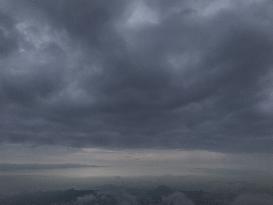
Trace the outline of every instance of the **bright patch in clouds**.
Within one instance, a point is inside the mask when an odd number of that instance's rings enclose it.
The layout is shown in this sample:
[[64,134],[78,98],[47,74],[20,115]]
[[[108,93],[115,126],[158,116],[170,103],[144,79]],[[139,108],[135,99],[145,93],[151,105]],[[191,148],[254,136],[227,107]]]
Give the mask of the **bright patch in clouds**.
[[132,4],[131,9],[129,9],[129,17],[126,23],[129,28],[140,28],[144,26],[144,27],[152,24],[156,24],[159,23],[159,17],[155,10],[151,9],[153,8],[148,7],[144,1],[140,0],[141,1],[134,1]]

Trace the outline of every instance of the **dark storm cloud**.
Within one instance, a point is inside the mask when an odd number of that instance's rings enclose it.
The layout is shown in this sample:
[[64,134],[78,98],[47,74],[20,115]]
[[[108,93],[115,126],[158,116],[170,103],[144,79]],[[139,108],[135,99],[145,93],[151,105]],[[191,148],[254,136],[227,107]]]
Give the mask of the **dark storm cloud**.
[[10,54],[11,52],[17,48],[17,37],[16,33],[14,29],[14,23],[13,18],[0,11],[0,57],[6,56]]
[[[232,2],[227,0],[217,1],[123,1],[49,0],[15,1],[2,1],[1,8],[5,13],[1,14],[0,23],[1,74],[0,79],[1,114],[0,133],[2,142],[28,142],[40,144],[61,144],[77,146],[142,147],[171,147],[228,151],[259,151],[272,152],[273,99],[272,95],[273,19],[271,12],[273,5],[271,1]],[[11,35],[5,36],[7,30]]]

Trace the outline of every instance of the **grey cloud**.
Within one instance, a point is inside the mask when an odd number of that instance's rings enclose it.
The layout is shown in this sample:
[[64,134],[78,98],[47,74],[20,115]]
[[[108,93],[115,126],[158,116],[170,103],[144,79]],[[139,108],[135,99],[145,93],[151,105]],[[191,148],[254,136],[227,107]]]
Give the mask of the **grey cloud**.
[[[60,1],[34,1],[26,0],[16,4],[15,0],[8,4],[7,17],[16,19],[16,38],[13,39],[15,52],[7,54],[2,64],[0,89],[1,105],[1,142],[55,143],[76,146],[141,147],[176,147],[181,148],[247,152],[251,151],[272,152],[272,114],[261,111],[260,106],[266,98],[268,86],[264,79],[272,74],[272,59],[273,51],[271,1],[251,3],[233,3],[219,10],[214,1],[201,2],[183,1],[175,1],[171,3],[163,1],[144,1],[142,7],[121,0],[112,2],[106,1]],[[143,6],[147,10],[144,18],[130,20],[130,11],[139,13]],[[153,12],[156,20],[150,21],[147,11]],[[13,14],[13,6],[20,10],[19,14]]]
[[11,172],[26,171],[43,170],[62,169],[81,168],[97,168],[102,166],[93,165],[77,164],[0,164],[0,171],[3,172]]
[[177,205],[181,204],[188,205],[194,205],[194,203],[189,199],[181,192],[175,192],[171,194],[163,199],[163,204],[169,205],[170,204]]
[[4,57],[8,55],[13,51],[17,49],[17,35],[14,27],[15,23],[12,17],[7,15],[3,12],[0,9],[0,57]]
[[263,205],[269,205],[273,203],[273,197],[271,195],[267,194],[243,194],[239,196],[230,204],[235,205],[258,205],[256,204]]

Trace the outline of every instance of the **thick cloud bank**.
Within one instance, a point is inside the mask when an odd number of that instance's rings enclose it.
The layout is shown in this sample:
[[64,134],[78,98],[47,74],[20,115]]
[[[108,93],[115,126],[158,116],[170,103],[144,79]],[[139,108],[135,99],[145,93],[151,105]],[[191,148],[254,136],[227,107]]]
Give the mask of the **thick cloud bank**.
[[0,138],[3,143],[15,143],[58,144],[85,147],[95,146],[128,148],[135,147],[170,147],[227,151],[244,151],[272,152],[273,112],[272,80],[273,50],[273,2],[268,0],[237,1],[225,0],[172,1],[152,0],[133,1],[117,0],[113,1],[101,0],[1,0],[0,5]]
[[164,197],[163,204],[170,205],[193,205],[195,204],[182,193],[180,192],[177,192],[173,193],[165,198]]
[[245,194],[238,196],[232,204],[233,205],[269,205],[273,204],[273,196],[266,194]]

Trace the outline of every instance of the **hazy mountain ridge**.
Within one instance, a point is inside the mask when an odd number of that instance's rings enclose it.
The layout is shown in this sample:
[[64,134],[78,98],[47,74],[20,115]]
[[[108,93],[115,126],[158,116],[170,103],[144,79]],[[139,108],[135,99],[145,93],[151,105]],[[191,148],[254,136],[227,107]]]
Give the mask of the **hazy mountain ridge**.
[[268,205],[273,204],[273,194],[258,194],[260,193],[250,194],[215,193],[198,190],[196,191],[185,191],[174,189],[164,185],[151,189],[147,189],[131,188],[131,189],[112,186],[106,189],[96,190],[80,190],[72,189],[61,191],[38,192],[29,194],[23,194],[0,199],[0,204],[3,205]]

